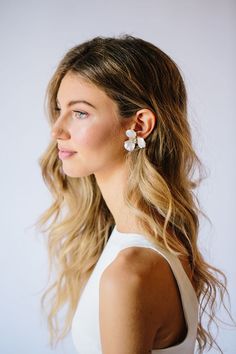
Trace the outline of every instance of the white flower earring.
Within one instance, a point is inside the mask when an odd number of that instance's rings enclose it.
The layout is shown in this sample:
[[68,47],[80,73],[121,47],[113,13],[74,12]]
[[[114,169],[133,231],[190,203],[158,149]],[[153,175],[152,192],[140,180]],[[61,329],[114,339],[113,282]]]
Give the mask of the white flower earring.
[[132,129],[128,129],[127,131],[126,129],[126,136],[129,137],[129,140],[125,141],[124,144],[125,149],[129,151],[133,151],[135,148],[136,143],[137,143],[139,148],[145,148],[146,144],[145,139],[141,137],[137,137],[137,136],[136,132]]

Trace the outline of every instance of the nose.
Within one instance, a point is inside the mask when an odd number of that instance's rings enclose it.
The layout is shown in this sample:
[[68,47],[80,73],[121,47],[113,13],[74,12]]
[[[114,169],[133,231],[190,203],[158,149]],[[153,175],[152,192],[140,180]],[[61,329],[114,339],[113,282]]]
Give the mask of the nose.
[[62,128],[62,124],[59,123],[59,121],[56,121],[52,127],[51,132],[51,137],[54,139],[68,139],[70,136],[69,132],[66,130],[64,126]]

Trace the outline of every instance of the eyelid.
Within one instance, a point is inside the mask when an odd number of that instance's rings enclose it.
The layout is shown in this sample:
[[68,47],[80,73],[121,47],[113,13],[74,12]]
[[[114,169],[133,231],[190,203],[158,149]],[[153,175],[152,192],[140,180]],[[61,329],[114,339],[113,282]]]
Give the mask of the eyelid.
[[[89,114],[86,112],[79,110],[74,110],[72,111],[72,115],[73,117],[74,113],[78,113],[83,115],[87,117]],[[57,112],[61,111],[61,108],[57,106],[55,108],[56,113]],[[82,119],[80,118],[74,118],[77,119]]]
[[82,114],[82,115],[87,117],[88,115],[88,113],[83,111],[78,110],[74,110],[72,111],[73,115],[77,113]]

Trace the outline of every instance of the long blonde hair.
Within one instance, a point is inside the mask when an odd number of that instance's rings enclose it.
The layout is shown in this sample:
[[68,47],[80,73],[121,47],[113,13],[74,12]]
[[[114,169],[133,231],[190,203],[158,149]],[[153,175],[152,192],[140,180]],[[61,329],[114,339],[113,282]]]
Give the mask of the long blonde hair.
[[[120,119],[130,118],[140,109],[145,107],[153,111],[157,118],[156,126],[146,140],[146,148],[136,150],[126,154],[126,164],[130,172],[125,191],[126,203],[137,217],[147,237],[158,245],[179,256],[187,256],[191,265],[193,279],[196,286],[196,293],[199,300],[199,320],[197,338],[199,353],[215,344],[222,353],[209,329],[212,322],[216,324],[216,301],[218,293],[222,303],[224,295],[228,293],[226,287],[226,277],[222,272],[205,261],[197,245],[200,213],[206,215],[199,209],[199,202],[193,191],[200,183],[203,177],[203,165],[194,151],[189,124],[187,118],[187,96],[183,79],[175,62],[161,50],[147,41],[128,35],[117,37],[96,37],[70,49],[60,62],[47,87],[47,105],[51,127],[57,118],[56,105],[57,93],[62,79],[68,71],[78,73],[102,89],[117,105]],[[55,265],[56,279],[42,296],[41,304],[44,309],[46,299],[51,292],[53,295],[49,302],[49,310],[47,318],[50,335],[50,344],[57,343],[70,331],[72,321],[81,293],[103,250],[114,226],[114,220],[104,200],[93,174],[85,177],[74,178],[64,175],[58,153],[56,141],[51,141],[39,161],[43,178],[53,197],[53,203],[40,217],[35,225],[47,236],[50,275]],[[64,305],[68,306],[63,327],[60,332],[58,317],[59,311]],[[194,181],[193,176],[198,168],[199,175]],[[204,315],[207,319],[207,329],[203,324]]]

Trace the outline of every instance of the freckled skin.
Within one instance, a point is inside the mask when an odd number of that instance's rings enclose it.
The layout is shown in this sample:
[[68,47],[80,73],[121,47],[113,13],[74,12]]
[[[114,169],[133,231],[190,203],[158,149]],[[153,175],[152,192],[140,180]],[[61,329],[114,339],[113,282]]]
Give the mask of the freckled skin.
[[[128,127],[130,120],[119,119],[116,104],[100,89],[77,74],[67,73],[62,80],[58,92],[57,96],[59,104],[60,113],[57,120],[52,128],[52,136],[57,139],[59,145],[78,152],[70,158],[62,160],[63,170],[68,176],[75,177],[87,176],[93,173],[98,174],[102,172],[104,176],[106,170],[111,174],[112,170],[115,170],[124,160],[125,153],[123,144],[126,139],[125,132]],[[84,103],[77,103],[68,108],[67,103],[73,100],[85,100],[93,104],[96,108],[91,107]],[[79,117],[72,117],[75,110],[88,113]]]

